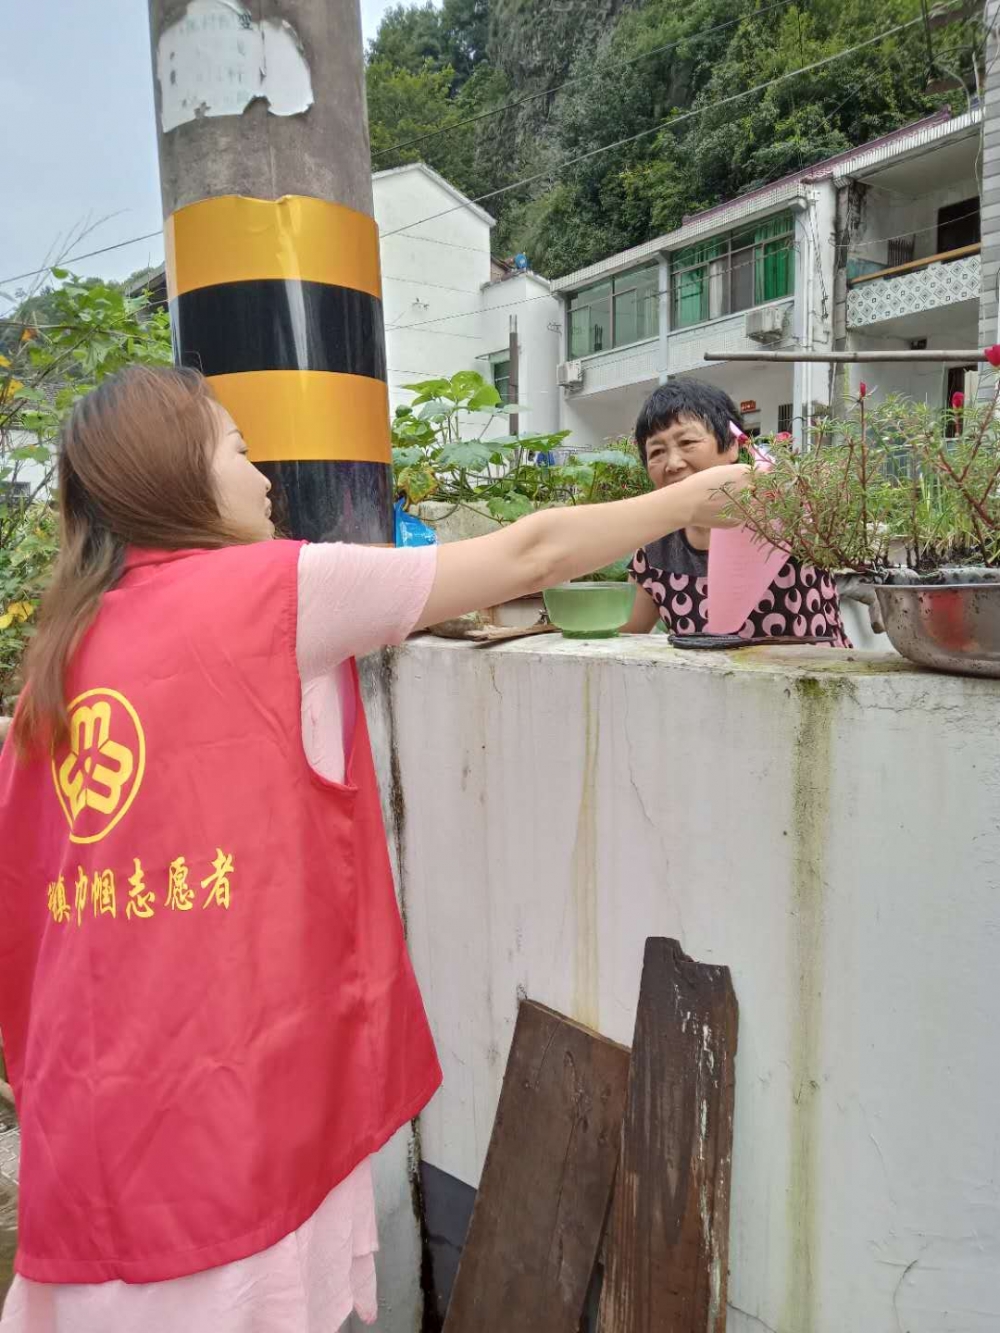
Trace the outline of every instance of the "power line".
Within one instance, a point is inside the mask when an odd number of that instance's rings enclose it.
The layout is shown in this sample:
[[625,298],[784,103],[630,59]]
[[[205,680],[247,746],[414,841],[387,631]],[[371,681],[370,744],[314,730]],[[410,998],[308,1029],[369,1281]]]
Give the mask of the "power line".
[[[564,160],[553,167],[463,202],[440,212],[381,233],[381,239],[409,232],[411,228],[433,221],[557,174],[568,167],[649,136],[773,87],[800,75],[813,72],[923,22],[922,15],[905,23],[897,25],[849,48],[730,96],[666,119],[645,130]],[[48,272],[53,268],[113,251],[162,235],[162,228],[105,247],[69,257],[57,265],[49,265],[0,279],[0,286]],[[414,236],[409,239],[474,251],[475,247],[462,246],[435,238]],[[947,12],[957,6],[951,5],[934,10],[934,14]],[[780,0],[782,5],[792,0]],[[779,3],[769,8],[779,8]]]
[[[396,323],[386,326],[387,331],[402,332],[449,320],[461,318],[470,318],[483,312],[482,307],[476,308],[440,316],[406,325]],[[884,244],[897,239],[902,235],[914,236],[937,231],[937,222],[922,228],[918,228],[903,232],[897,232],[890,236],[883,236],[861,241],[852,241],[848,249],[852,251]],[[544,292],[512,302],[492,307],[492,310],[513,309],[535,301],[551,297],[558,298],[558,294],[550,292]],[[733,273],[741,269],[755,265],[758,261],[754,258],[730,267],[726,272]],[[980,210],[976,208],[952,220],[956,222],[979,215]],[[660,299],[663,294],[658,291],[638,299],[647,303]],[[814,247],[818,253],[821,248],[818,243],[814,225],[811,223]],[[649,257],[645,260],[640,262],[638,266],[644,266],[655,261],[655,257]],[[788,247],[789,252],[797,253],[799,249],[798,245],[793,244]],[[699,243],[693,241],[685,244],[682,248],[686,249],[690,245]]]
[[[898,239],[901,235],[916,236],[937,230],[937,223],[924,227],[865,240],[852,240],[848,248],[854,251],[879,245]],[[386,326],[387,331],[401,332],[452,319],[471,317],[482,312],[481,306],[465,311],[461,311],[408,325],[396,323]],[[397,275],[385,274],[384,281],[392,281],[466,295],[474,295],[466,288],[459,288],[430,282],[422,278],[407,278]],[[29,322],[0,318],[0,326],[34,327],[42,329],[55,329],[76,327],[58,324],[46,325],[34,325]],[[553,294],[548,291],[531,297],[493,307],[494,310],[512,309],[537,300],[545,299]],[[953,219],[953,223],[980,215],[978,207]],[[733,266],[727,271],[731,273],[757,262],[751,259],[743,264]],[[646,302],[659,299],[660,293],[654,293],[640,299]],[[119,248],[132,242],[123,242],[107,249]],[[475,335],[448,335],[473,338]],[[459,247],[477,252],[475,247]],[[150,237],[135,238],[136,242]],[[414,236],[415,240],[429,239]],[[451,244],[439,240],[439,244]],[[790,250],[798,250],[793,245]],[[814,234],[814,243],[818,240]],[[76,256],[81,259],[87,256]]]
[[[53,268],[63,267],[78,261],[132,245],[162,235],[162,229],[119,242],[100,249],[69,257],[57,263],[44,266],[38,269],[0,279],[0,285],[5,285],[19,280],[51,272]],[[429,244],[441,245],[454,249],[459,249],[473,253],[481,253],[480,247],[467,246],[452,242],[429,237],[410,237],[407,239]]]
[[[386,331],[404,332],[453,319],[468,318],[481,314],[513,309],[541,299],[558,299],[557,294],[550,292],[545,292],[500,305],[492,306],[487,311],[479,307],[408,324],[394,324],[386,326]],[[755,267],[760,261],[755,257],[729,266],[725,271],[727,276],[749,267]],[[658,301],[665,296],[669,299],[670,294],[657,291],[638,298],[641,303],[648,304]],[[798,253],[800,247],[794,243],[785,248],[788,254]],[[711,261],[706,259],[703,266],[707,268]],[[732,314],[742,313],[741,311],[728,312]],[[772,241],[776,238],[767,238]]]
[[740,92],[666,119],[654,126],[578,155],[570,157],[550,168],[456,205],[450,208],[383,233],[383,238],[406,232],[413,228],[523,187],[557,175],[566,168],[637,141],[650,135],[675,126],[774,87],[796,77],[830,65],[924,21],[921,16],[904,23],[897,25],[844,50]]
[[104,254],[158,236],[162,236],[162,228],[155,231],[78,255],[74,255],[53,265],[47,265],[37,269],[0,279],[0,285],[5,286],[12,282],[46,273],[70,263]]
[[[570,86],[585,81],[587,75],[578,75],[550,88],[512,100],[500,106],[483,111],[381,150],[372,156],[376,159],[412,147],[463,127],[506,112],[527,104],[550,97]],[[613,69],[625,68],[641,61],[677,48],[686,43],[693,43],[749,20],[756,18],[780,8],[787,8],[794,0],[778,0],[774,4],[716,25],[706,30],[689,35],[626,59],[610,62],[606,68]]]

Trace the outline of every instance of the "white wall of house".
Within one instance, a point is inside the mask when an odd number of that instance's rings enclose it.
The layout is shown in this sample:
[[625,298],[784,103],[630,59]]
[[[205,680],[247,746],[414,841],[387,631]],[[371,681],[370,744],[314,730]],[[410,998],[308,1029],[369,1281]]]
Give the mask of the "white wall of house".
[[600,448],[607,443],[632,434],[638,414],[647,396],[657,386],[656,378],[618,388],[612,391],[587,397],[562,391],[561,428],[572,432],[565,444],[582,449]]
[[[736,402],[755,401],[757,405],[748,422],[765,432],[778,430],[779,407],[789,404],[824,398],[813,387],[813,372],[751,363],[707,362],[705,354],[758,351],[761,345],[746,336],[746,310],[669,331],[663,339],[622,347],[583,358],[584,382],[580,390],[565,392],[561,421],[586,445],[596,444],[608,436],[630,430],[642,401],[663,375],[702,378],[724,389]],[[804,192],[794,218],[795,289],[792,295],[768,302],[783,319],[785,334],[778,346],[822,350],[830,346],[834,272],[832,239],[835,223],[835,192],[831,182],[823,182]],[[731,227],[720,225],[720,234]]]
[[[15,471],[10,480],[18,489],[19,494],[34,495],[37,491],[39,500],[48,498],[49,491],[43,485],[49,472],[48,468],[42,464],[31,461],[23,461],[14,464]],[[0,439],[0,457],[7,455],[12,451],[34,445],[38,442],[36,435],[23,431],[8,431]]]
[[[941,142],[915,159],[904,158],[864,177],[860,194],[860,210],[849,255],[885,266],[889,262],[888,239],[895,236],[914,237],[914,261],[931,258],[939,252],[938,224],[940,208],[978,198],[977,170],[979,135],[962,134],[953,142]],[[860,299],[866,321],[878,312],[878,322],[852,325],[848,332],[848,348],[858,351],[908,349],[919,339],[929,349],[976,349],[978,341],[979,256],[883,278],[874,278],[853,288],[848,308],[849,324],[853,301]],[[848,366],[844,382],[848,399],[855,397],[863,380],[875,400],[899,394],[937,408],[947,403],[948,367],[942,364],[861,363]]]
[[[516,317],[519,349],[519,384],[518,399],[528,410],[520,415],[519,428],[521,432],[552,432],[559,429],[559,405],[560,391],[556,382],[556,367],[560,357],[562,312],[560,301],[551,294],[550,283],[535,274],[528,272],[513,275],[500,282],[493,282],[482,291],[481,339],[487,354],[505,355],[509,345],[511,315]],[[482,372],[489,379],[488,369]]]
[[744,402],[756,402],[757,410],[744,414],[748,427],[758,427],[763,434],[775,433],[779,428],[778,415],[779,406],[793,403],[793,369],[791,365],[766,365],[751,363],[737,363],[726,365],[715,363],[689,372],[680,378],[695,378],[712,384],[724,390],[733,400],[738,408]]
[[[847,393],[854,398],[863,380],[875,402],[895,394],[938,408],[945,406],[948,369],[945,363],[859,363],[847,366]],[[960,349],[976,349],[978,311],[975,305],[964,305],[931,313],[926,316],[911,316],[911,330],[922,329],[929,350]],[[849,344],[853,351],[906,349],[917,334],[912,330],[907,337],[881,337],[856,331],[850,335]]]
[[483,350],[482,289],[490,280],[490,239],[493,222],[481,209],[463,205],[461,196],[421,163],[373,175],[375,214],[380,232],[390,409],[411,401],[402,384],[468,369],[482,369],[476,358]]
[[674,652],[655,636],[588,645],[538,639],[479,653],[440,640],[416,639],[397,657],[394,700],[397,755],[406,808],[402,879],[410,945],[444,1068],[444,1087],[421,1118],[421,1148],[427,1161],[475,1186],[491,1132],[520,993],[529,995],[622,1042],[631,1042],[645,936],[674,935],[692,957],[730,966],[740,1007],[730,1252],[730,1333],[843,1333],[847,1330],[992,1333],[1000,1326],[1000,1074],[996,1046],[1000,753],[991,745],[1000,685],[912,671],[899,660],[784,649],[717,655]]
[[[914,260],[929,258],[938,252],[938,209],[978,196],[978,183],[973,173],[960,181],[941,188],[934,188],[934,161],[924,162],[926,190],[912,196],[894,193],[879,187],[875,181],[870,182],[864,198],[861,227],[857,231],[852,251],[884,264],[888,261],[888,238],[914,235]],[[947,153],[947,148],[941,147],[936,153]]]
[[[550,295],[548,282],[529,272],[491,283],[491,233],[495,221],[421,163],[373,175],[375,213],[380,232],[390,409],[412,401],[404,384],[469,369],[491,380],[490,355],[508,347],[510,314],[517,314],[521,355],[519,399],[529,409],[521,415],[520,430],[547,431],[558,430],[558,395],[556,375],[559,341],[560,303]],[[491,433],[506,433],[506,424],[498,420]]]
[[[585,358],[583,388],[565,393],[561,419],[583,443],[592,444],[616,432],[620,422],[631,416],[659,374],[702,377],[722,387],[736,400],[757,400],[759,411],[751,421],[765,432],[777,429],[778,406],[793,401],[796,427],[810,404],[831,406],[833,376],[824,364],[775,367],[760,363],[705,363],[706,352],[745,352],[761,348],[745,335],[745,311],[667,332],[662,349],[653,344],[619,348]],[[838,177],[805,177],[779,201],[764,195],[756,214],[736,201],[718,214],[718,233],[696,218],[685,228],[635,251],[635,264],[649,263],[659,245],[672,252],[692,242],[745,225],[781,206],[795,210],[795,295],[771,303],[785,315],[785,335],[774,349],[833,350],[836,271],[836,206]],[[952,141],[945,138],[917,154],[901,139],[876,172],[869,168],[859,228],[850,253],[885,265],[888,257],[888,237],[915,233],[915,259],[926,258],[938,252],[938,209],[977,196],[976,155],[977,133],[961,122]],[[928,348],[975,346],[974,303],[965,301],[952,272],[942,286],[946,295],[927,302],[931,306],[893,324],[849,334],[849,348],[908,347],[914,339],[926,338]],[[885,386],[885,392],[906,392],[944,403],[944,370],[906,367],[890,370],[864,365],[852,368],[846,379],[850,395],[860,380]],[[587,284],[621,268],[626,256],[612,257],[578,275]]]

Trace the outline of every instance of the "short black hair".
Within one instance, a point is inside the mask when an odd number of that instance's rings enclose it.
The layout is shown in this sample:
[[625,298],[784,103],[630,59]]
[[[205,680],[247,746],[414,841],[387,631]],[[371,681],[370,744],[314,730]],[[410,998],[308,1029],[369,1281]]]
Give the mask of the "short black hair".
[[694,417],[715,435],[720,453],[726,452],[734,443],[730,428],[731,421],[742,430],[743,424],[741,414],[732,399],[722,390],[702,381],[691,379],[674,379],[658,387],[645,402],[636,423],[635,439],[644,463],[646,462],[646,443],[651,436],[669,428],[684,417]]

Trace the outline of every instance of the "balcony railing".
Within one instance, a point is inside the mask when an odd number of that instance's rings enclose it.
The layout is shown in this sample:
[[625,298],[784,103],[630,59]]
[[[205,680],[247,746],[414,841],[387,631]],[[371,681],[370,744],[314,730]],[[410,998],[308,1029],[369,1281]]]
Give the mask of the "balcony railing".
[[[978,243],[892,267],[886,267],[848,277],[847,323],[849,327],[858,328],[966,301],[978,300],[980,285],[980,247]],[[854,265],[868,261],[848,260],[849,274]]]

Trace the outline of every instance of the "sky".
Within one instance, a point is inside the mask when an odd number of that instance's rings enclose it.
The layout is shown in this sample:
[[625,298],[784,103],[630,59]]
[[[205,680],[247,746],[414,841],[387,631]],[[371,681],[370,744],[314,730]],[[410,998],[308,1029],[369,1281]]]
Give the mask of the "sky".
[[[14,276],[52,262],[75,237],[78,241],[69,253],[82,253],[160,229],[161,222],[147,0],[37,0],[17,6],[5,6],[0,74],[0,120],[7,128],[4,145],[3,202],[0,211],[0,292],[10,299],[33,279]],[[141,267],[163,261],[160,236],[72,265],[81,274],[122,279]],[[392,0],[360,0],[366,40],[374,36],[381,16]]]

